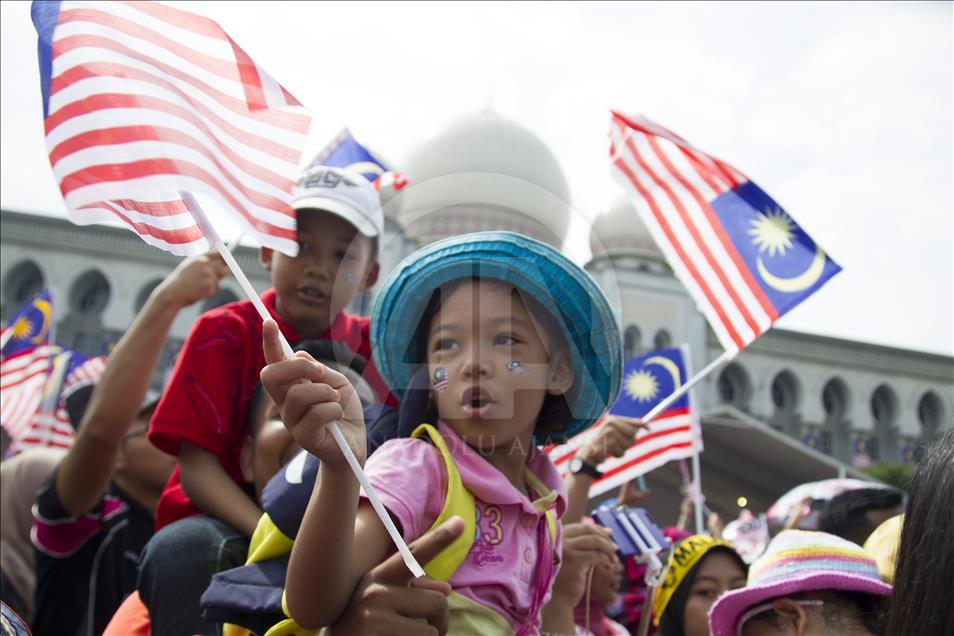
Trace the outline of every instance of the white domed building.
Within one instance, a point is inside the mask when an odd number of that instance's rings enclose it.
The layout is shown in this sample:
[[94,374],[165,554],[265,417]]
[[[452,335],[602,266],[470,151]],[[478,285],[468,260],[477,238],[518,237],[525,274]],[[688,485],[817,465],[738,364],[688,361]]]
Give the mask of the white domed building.
[[421,246],[443,237],[478,231],[507,229],[525,234],[559,247],[563,243],[569,220],[569,189],[559,162],[546,145],[532,132],[490,109],[462,117],[412,151],[401,168],[410,184],[395,200],[396,220],[407,236]]

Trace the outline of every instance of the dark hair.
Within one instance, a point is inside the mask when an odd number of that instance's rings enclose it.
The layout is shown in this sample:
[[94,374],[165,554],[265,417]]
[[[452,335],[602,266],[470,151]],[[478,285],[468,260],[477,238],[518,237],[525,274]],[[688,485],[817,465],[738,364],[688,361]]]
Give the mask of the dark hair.
[[[506,286],[521,300],[531,315],[541,326],[547,337],[550,357],[569,352],[569,347],[559,320],[538,301],[509,283],[497,279],[475,276],[452,281],[433,291],[420,320],[416,331],[405,356],[405,362],[422,365],[426,360],[426,344],[431,322],[441,307],[444,299],[448,297],[465,281],[487,281]],[[552,436],[559,436],[574,419],[566,394],[554,395],[548,393],[544,398],[534,431],[535,443],[543,445],[550,443]],[[432,404],[428,417],[436,421],[437,414]]]
[[[351,368],[359,377],[363,374],[368,362],[366,358],[352,351],[340,341],[327,339],[312,339],[303,341],[294,346],[294,351],[305,351],[316,360],[334,361],[342,367]],[[261,382],[257,382],[249,401],[246,419],[246,430],[253,435],[259,423],[256,419],[260,407],[263,400],[267,395]]]
[[929,636],[954,626],[954,605],[951,601],[951,591],[954,587],[954,486],[954,428],[948,428],[929,449],[915,471],[910,488],[908,505],[902,526],[893,593],[887,617],[887,633],[909,636]]
[[[796,601],[803,600],[820,600],[824,603],[816,609],[826,627],[834,631],[849,631],[861,624],[866,630],[877,636],[884,634],[882,618],[886,597],[856,591],[834,590],[815,590],[796,593],[775,598],[788,598]],[[780,631],[785,621],[777,612],[767,611],[752,618],[752,622],[765,621]]]
[[876,529],[876,525],[868,519],[866,513],[871,510],[881,510],[901,507],[903,500],[903,493],[897,490],[880,488],[866,488],[846,491],[832,498],[821,512],[818,527],[820,531],[839,536],[862,546],[871,533]]
[[66,397],[64,401],[69,420],[74,432],[78,432],[84,415],[88,407],[93,392],[95,388],[95,384],[87,384],[73,391]]
[[685,609],[689,599],[689,594],[693,583],[703,563],[713,554],[720,552],[724,553],[732,557],[743,572],[743,576],[748,573],[748,566],[735,549],[724,545],[718,545],[709,549],[691,568],[673,593],[660,618],[657,632],[658,636],[683,636],[685,629]]

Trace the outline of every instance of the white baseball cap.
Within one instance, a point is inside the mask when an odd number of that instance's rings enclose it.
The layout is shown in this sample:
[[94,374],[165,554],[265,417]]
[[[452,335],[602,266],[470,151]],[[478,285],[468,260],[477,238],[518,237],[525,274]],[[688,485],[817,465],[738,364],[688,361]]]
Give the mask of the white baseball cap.
[[293,206],[295,210],[308,209],[317,209],[334,213],[349,222],[363,234],[371,238],[377,237],[382,233],[384,225],[384,217],[379,195],[370,182],[362,176],[337,167],[327,166],[316,166],[303,172],[296,184],[293,193]]

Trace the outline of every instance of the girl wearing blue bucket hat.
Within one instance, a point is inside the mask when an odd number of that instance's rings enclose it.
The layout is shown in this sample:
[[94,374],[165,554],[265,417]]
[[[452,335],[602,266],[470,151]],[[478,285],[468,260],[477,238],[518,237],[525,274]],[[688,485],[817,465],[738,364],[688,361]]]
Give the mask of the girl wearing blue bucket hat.
[[[561,532],[558,520],[566,506],[560,474],[537,444],[563,441],[594,424],[619,394],[622,359],[619,327],[604,295],[583,270],[548,245],[511,232],[482,232],[439,241],[415,252],[401,263],[382,286],[373,309],[371,333],[373,353],[382,376],[397,397],[424,375],[430,387],[429,413],[409,437],[387,441],[368,460],[364,470],[408,543],[456,515],[464,519],[464,533],[423,568],[434,579],[450,582],[448,633],[538,633],[560,559]],[[301,445],[321,459],[318,481],[293,549],[286,584],[286,605],[299,625],[314,627],[330,624],[341,614],[358,580],[387,557],[392,545],[324,425],[337,418],[354,449],[365,449],[365,424],[347,386],[298,359],[271,363],[262,374],[263,381]],[[296,384],[306,377],[314,384]]]

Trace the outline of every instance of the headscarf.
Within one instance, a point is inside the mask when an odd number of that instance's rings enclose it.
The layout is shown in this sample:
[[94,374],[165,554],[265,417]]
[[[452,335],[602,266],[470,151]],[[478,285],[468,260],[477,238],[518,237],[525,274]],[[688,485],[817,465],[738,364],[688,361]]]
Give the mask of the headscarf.
[[722,550],[736,559],[743,572],[747,571],[747,566],[730,543],[703,535],[692,535],[677,546],[669,563],[670,567],[664,582],[657,590],[653,605],[654,621],[660,636],[682,636],[685,630],[684,617],[690,589],[700,566],[706,556],[714,550]]

